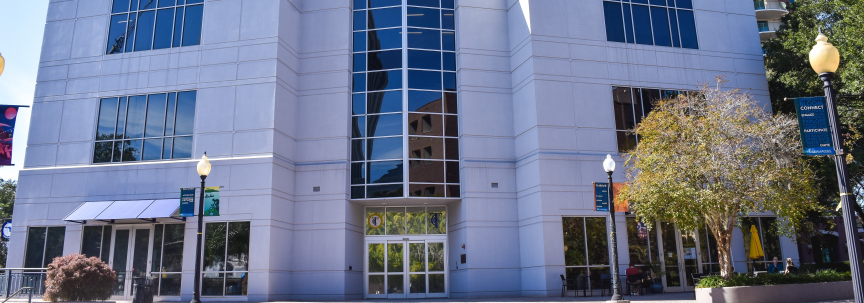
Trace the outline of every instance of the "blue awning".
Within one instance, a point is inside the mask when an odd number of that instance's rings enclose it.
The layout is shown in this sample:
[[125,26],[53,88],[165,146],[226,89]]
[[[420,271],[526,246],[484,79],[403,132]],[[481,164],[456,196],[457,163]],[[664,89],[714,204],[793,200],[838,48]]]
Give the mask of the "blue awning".
[[185,220],[185,218],[175,218],[174,215],[177,214],[180,206],[180,199],[163,199],[159,200],[114,201],[92,202],[85,202],[62,220],[84,224],[89,220],[95,220],[113,223],[118,220],[143,220],[154,222],[158,219],[163,218],[169,218],[181,220]]

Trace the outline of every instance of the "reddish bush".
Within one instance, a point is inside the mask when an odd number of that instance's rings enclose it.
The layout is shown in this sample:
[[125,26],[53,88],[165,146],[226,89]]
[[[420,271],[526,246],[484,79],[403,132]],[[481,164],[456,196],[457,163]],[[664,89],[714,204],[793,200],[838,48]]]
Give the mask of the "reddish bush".
[[102,301],[110,298],[114,287],[116,274],[106,263],[95,257],[88,258],[80,254],[73,254],[67,256],[55,258],[47,267],[47,277],[45,282],[46,290],[44,299],[51,302],[62,301]]

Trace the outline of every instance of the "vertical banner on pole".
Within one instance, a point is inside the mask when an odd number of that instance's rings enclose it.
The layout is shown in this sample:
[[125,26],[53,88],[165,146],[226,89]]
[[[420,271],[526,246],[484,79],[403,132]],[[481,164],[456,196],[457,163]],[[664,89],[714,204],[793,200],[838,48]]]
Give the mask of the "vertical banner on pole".
[[193,217],[194,215],[195,188],[181,188],[181,193],[180,206],[179,217]]
[[624,187],[625,183],[613,183],[612,189],[614,202],[615,206],[615,212],[629,212],[629,205],[628,201],[619,199],[619,193]]
[[831,155],[835,153],[833,145],[831,129],[829,123],[825,97],[811,97],[807,98],[795,98],[795,103],[797,116],[799,123],[799,129],[801,137],[802,146],[805,154],[810,156]]
[[0,110],[3,114],[0,118],[0,166],[7,166],[12,165],[12,146],[14,134],[14,130],[19,106],[13,105],[0,105]]
[[593,183],[595,199],[595,211],[600,211],[609,212],[609,194],[608,183],[598,183]]
[[219,207],[219,202],[220,198],[219,187],[206,187],[204,194],[204,216],[220,216]]

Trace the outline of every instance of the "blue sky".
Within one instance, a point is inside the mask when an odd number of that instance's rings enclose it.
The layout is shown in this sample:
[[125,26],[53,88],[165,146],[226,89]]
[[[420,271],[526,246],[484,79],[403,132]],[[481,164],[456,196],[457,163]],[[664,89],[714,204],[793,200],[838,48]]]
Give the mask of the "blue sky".
[[[3,0],[0,12],[0,52],[6,60],[5,70],[0,77],[0,104],[32,105],[42,41],[49,0],[37,0],[11,1]],[[18,179],[18,171],[23,165],[30,123],[30,109],[23,108],[19,112],[13,144],[13,162],[15,166],[0,167],[0,178],[7,179]]]

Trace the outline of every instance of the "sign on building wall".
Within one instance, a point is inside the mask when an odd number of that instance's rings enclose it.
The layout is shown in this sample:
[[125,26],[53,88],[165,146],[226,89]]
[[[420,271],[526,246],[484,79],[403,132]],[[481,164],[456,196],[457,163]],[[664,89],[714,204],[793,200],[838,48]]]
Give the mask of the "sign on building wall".
[[204,216],[220,216],[219,204],[220,196],[219,191],[219,187],[206,187],[204,194]]
[[375,229],[379,228],[383,225],[383,221],[382,217],[378,214],[376,213],[372,213],[367,219],[367,225],[372,228]]
[[807,98],[795,98],[795,104],[799,125],[803,150],[806,155],[814,156],[825,155],[833,155],[834,151],[829,123],[825,97],[811,97]]
[[594,188],[595,206],[595,211],[602,211],[609,212],[609,202],[608,183],[598,183],[596,182],[592,184]]
[[180,217],[193,217],[194,215],[195,188],[181,188],[180,210],[179,212]]
[[613,198],[615,201],[615,211],[618,212],[629,212],[629,204],[627,200],[623,201],[618,198],[619,196],[619,192],[623,189],[625,184],[623,183],[613,183]]
[[12,105],[0,105],[0,113],[4,113],[0,118],[0,166],[7,166],[12,165],[12,146],[14,134],[14,130],[17,117],[18,109],[22,106]]

